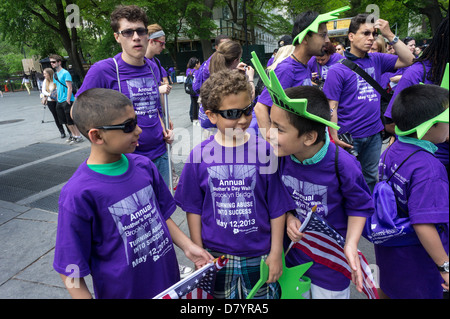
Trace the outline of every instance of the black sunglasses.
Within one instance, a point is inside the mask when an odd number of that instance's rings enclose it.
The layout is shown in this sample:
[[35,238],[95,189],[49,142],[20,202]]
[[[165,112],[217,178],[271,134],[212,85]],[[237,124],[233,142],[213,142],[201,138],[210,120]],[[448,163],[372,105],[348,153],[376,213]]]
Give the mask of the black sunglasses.
[[148,30],[145,28],[138,28],[136,29],[126,29],[121,31],[115,32],[118,34],[122,34],[122,36],[127,37],[131,37],[135,34],[133,33],[136,32],[138,36],[143,36],[148,34]]
[[371,35],[375,38],[379,37],[378,36],[378,34],[375,30],[374,32],[367,31],[361,33],[366,37],[370,36]]
[[133,119],[129,119],[122,123],[123,124],[109,125],[95,127],[95,129],[112,130],[121,130],[125,133],[130,133],[134,131],[137,125],[137,116]]
[[220,114],[223,118],[228,119],[239,119],[242,115],[243,113],[246,117],[247,116],[251,115],[255,105],[252,101],[252,103],[246,107],[242,109],[238,109],[220,110],[214,110],[211,112]]

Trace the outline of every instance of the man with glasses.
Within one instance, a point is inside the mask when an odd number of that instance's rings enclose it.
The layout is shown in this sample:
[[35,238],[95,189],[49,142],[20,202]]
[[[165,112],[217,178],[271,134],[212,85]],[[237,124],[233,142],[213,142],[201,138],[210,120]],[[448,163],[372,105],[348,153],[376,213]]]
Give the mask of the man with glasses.
[[[332,115],[332,121],[337,123],[340,127],[339,134],[350,133],[353,138],[353,146],[338,139],[338,132],[334,129],[329,130],[336,144],[346,149],[354,148],[362,167],[363,174],[369,187],[372,191],[377,181],[378,165],[381,151],[382,141],[381,133],[384,128],[380,118],[380,106],[381,98],[378,92],[360,76],[355,73],[348,67],[340,63],[336,63],[329,70],[323,90],[328,99]],[[366,14],[359,14],[352,19],[349,27],[348,38],[350,42],[350,50],[344,52],[344,56],[354,63],[379,82],[383,73],[388,72],[411,65],[414,57],[405,44],[390,30],[388,21],[379,19],[372,23],[370,16]],[[368,53],[378,35],[377,28],[382,36],[388,39],[389,43],[394,46],[397,55],[378,53]]]
[[157,64],[144,57],[148,46],[148,19],[144,10],[137,6],[131,5],[129,6],[118,6],[112,13],[110,18],[115,40],[121,45],[122,51],[112,58],[99,61],[93,65],[88,72],[81,87],[77,93],[77,97],[83,92],[92,88],[107,88],[116,90],[127,96],[132,102],[138,118],[138,122],[143,131],[139,139],[139,145],[134,152],[143,155],[151,159],[157,167],[167,185],[169,185],[169,169],[166,143],[172,143],[172,131],[165,129],[162,119],[161,99],[159,92],[159,85],[162,78]]
[[49,57],[51,66],[55,71],[53,78],[53,81],[56,86],[57,96],[56,113],[61,124],[65,124],[70,134],[69,138],[66,142],[70,144],[79,143],[83,141],[81,134],[71,118],[70,113],[74,99],[74,95],[72,93],[72,78],[70,74],[66,69],[62,68],[62,57],[55,54]]

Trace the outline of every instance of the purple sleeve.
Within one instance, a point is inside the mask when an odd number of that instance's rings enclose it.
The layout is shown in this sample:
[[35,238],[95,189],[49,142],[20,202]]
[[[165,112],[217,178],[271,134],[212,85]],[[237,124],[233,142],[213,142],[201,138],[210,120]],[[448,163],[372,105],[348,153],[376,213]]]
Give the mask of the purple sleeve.
[[340,100],[341,93],[343,89],[343,84],[344,80],[342,76],[345,75],[346,71],[342,72],[342,69],[338,69],[339,65],[335,64],[336,65],[331,66],[327,74],[327,79],[323,87],[323,91],[327,98],[327,99],[337,101],[339,102]]
[[[290,66],[290,64],[282,64],[280,63],[276,68],[274,71],[281,85],[284,89],[294,86],[295,81],[292,77],[292,70],[288,70],[283,66],[287,65]],[[264,88],[263,92],[261,94],[258,99],[258,102],[270,107],[273,105],[273,102],[268,91],[267,92],[267,88]]]
[[341,185],[341,191],[345,199],[344,203],[346,215],[351,216],[370,217],[374,212],[374,206],[371,194],[363,175],[360,163],[352,156],[341,150],[339,153],[339,172],[342,184]]
[[108,78],[104,74],[104,68],[107,60],[103,60],[98,62],[91,66],[85,77],[81,86],[74,97],[78,97],[82,93],[92,88],[111,88],[106,80]]
[[57,233],[56,237],[55,254],[53,266],[57,272],[67,276],[71,274],[73,270],[72,268],[68,269],[67,267],[74,264],[80,269],[77,275],[81,278],[90,274],[89,259],[90,261],[92,235],[91,231],[92,227],[92,218],[88,215],[92,210],[89,204],[84,201],[75,199],[73,195],[74,190],[70,188],[68,183],[63,189],[60,194]]
[[189,161],[185,163],[183,170],[178,183],[174,198],[177,205],[181,208],[186,212],[197,214],[201,215],[202,213],[204,198],[204,194],[201,188],[198,180],[199,176],[196,168],[199,166],[193,162],[193,157],[194,151],[199,148],[194,148],[189,157]]

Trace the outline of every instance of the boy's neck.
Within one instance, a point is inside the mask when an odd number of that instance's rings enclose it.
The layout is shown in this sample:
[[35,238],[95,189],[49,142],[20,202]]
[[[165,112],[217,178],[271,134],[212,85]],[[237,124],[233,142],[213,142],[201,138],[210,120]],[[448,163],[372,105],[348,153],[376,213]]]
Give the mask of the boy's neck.
[[293,154],[293,155],[298,161],[302,162],[313,157],[314,155],[318,153],[325,144],[325,142],[323,141],[317,144],[307,147],[305,147],[305,150],[301,152]]
[[135,58],[129,55],[124,52],[123,51],[121,56],[123,61],[128,64],[130,65],[137,66],[141,66],[145,64],[144,56],[141,58]]
[[95,165],[108,164],[116,162],[120,160],[122,156],[122,154],[113,154],[107,153],[94,147],[91,147],[91,152],[87,160],[87,164],[90,165]]
[[247,132],[244,133],[243,138],[229,137],[227,135],[223,134],[218,130],[214,137],[214,138],[219,145],[226,147],[236,147],[244,144],[249,140],[250,136],[251,135]]

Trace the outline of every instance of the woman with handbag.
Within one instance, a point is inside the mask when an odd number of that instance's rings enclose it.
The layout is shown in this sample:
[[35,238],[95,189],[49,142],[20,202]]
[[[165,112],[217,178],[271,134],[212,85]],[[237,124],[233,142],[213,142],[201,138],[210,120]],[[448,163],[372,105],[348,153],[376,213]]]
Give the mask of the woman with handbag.
[[43,97],[41,101],[43,105],[47,105],[53,116],[56,125],[61,134],[61,138],[65,138],[66,136],[63,126],[59,121],[57,116],[56,109],[56,99],[57,95],[56,90],[56,86],[53,82],[53,76],[54,72],[52,68],[47,68],[43,70],[44,78],[42,89],[42,93]]

